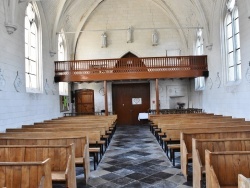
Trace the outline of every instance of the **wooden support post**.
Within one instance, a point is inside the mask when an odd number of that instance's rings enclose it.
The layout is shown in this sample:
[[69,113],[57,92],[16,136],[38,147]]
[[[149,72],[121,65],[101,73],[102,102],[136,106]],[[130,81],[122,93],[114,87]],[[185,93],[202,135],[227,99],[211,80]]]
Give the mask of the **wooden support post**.
[[104,93],[105,107],[105,116],[108,116],[108,105],[107,92],[107,82],[105,79],[104,84]]
[[159,114],[159,81],[157,78],[155,83],[156,95],[156,114]]

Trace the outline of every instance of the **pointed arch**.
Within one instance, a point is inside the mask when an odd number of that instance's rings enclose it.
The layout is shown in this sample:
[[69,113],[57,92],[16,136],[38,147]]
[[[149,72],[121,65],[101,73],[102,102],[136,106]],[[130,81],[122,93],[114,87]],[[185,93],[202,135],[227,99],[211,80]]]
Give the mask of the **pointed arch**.
[[42,53],[42,27],[41,20],[38,8],[35,2],[31,2],[27,4],[24,21],[25,37],[24,36],[25,44],[25,69],[26,87],[26,91],[28,92],[37,93],[41,93],[43,90],[43,84]]

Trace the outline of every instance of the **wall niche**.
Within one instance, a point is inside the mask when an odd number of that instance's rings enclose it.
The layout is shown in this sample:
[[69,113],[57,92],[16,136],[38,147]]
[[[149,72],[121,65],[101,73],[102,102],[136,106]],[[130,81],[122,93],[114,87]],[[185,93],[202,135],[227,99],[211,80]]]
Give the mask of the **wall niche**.
[[180,107],[181,106],[179,105],[184,103],[183,108],[187,108],[188,106],[188,97],[187,86],[185,85],[170,85],[172,86],[167,86],[167,100],[169,100],[169,108],[172,109],[176,109]]

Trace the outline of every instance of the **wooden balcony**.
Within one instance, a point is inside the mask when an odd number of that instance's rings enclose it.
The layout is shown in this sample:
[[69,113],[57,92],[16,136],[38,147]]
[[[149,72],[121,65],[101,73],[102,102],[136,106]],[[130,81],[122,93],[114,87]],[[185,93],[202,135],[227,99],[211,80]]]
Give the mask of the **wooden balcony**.
[[208,76],[207,60],[207,56],[177,56],[173,57],[157,57],[135,58],[104,59],[88,60],[62,61],[55,61],[55,82],[81,82],[100,81],[107,80],[105,81],[118,80],[126,80],[149,79],[176,78],[190,78],[202,76]]

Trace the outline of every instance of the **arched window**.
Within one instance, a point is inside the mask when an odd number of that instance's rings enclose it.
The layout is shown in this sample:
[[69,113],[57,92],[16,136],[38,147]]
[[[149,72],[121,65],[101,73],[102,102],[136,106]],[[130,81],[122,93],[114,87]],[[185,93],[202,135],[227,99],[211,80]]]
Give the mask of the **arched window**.
[[[202,29],[198,29],[197,31],[196,46],[196,54],[199,55],[203,55],[203,40]],[[205,88],[205,78],[203,77],[199,77],[195,78],[195,90],[197,91],[206,89]]]
[[239,20],[239,14],[237,6],[235,4],[235,0],[230,0],[227,5],[228,11],[228,12],[225,18],[225,26],[226,56],[227,79],[229,82],[236,81],[240,80],[242,76],[241,73],[241,62],[240,45],[240,41]]
[[[65,36],[62,30],[59,35],[58,33],[58,61],[65,61],[66,57],[66,48],[65,50],[66,44]],[[67,82],[59,82],[59,95],[67,96],[69,95],[68,88],[69,87]]]
[[39,16],[32,3],[29,3],[26,9],[25,20],[25,64],[26,86],[26,91],[29,92],[33,92],[35,93],[42,92],[42,82],[41,77],[42,73],[40,55],[39,48],[40,50],[40,41],[39,22]]
[[202,29],[198,29],[197,33],[196,44],[196,54],[199,55],[203,55],[203,40]]

